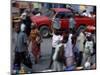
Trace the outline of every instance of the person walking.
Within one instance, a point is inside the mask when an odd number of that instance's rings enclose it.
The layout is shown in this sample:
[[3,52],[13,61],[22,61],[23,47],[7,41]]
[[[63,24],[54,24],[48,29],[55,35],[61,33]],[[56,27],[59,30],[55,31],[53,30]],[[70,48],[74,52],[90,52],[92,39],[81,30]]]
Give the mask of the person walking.
[[[17,38],[16,48],[15,48],[15,60],[14,60],[14,68],[15,70],[20,71],[22,62],[24,65],[26,65],[28,68],[32,69],[32,64],[31,61],[28,60],[31,60],[29,58],[27,59],[27,53],[28,53],[27,47],[28,45],[27,45],[27,36],[25,32],[25,25],[21,25],[21,27],[20,27],[20,32],[19,31],[18,38]],[[28,61],[28,62],[27,61]]]
[[65,54],[64,52],[65,60],[66,64],[64,65],[66,66],[65,71],[74,70],[74,58],[73,60],[74,56],[72,48],[73,47],[72,42],[72,35],[73,37],[72,33],[68,33],[68,31],[65,38],[66,38],[66,45],[65,43],[64,48]]
[[79,51],[79,57],[77,65],[78,64],[77,66],[81,66],[83,58],[84,45],[84,42],[86,38],[84,32],[84,30],[81,30],[77,38],[77,47]]
[[58,44],[63,38],[58,30],[54,29],[54,32],[52,38],[52,48],[51,59],[50,63],[49,68],[51,68],[53,63],[53,56],[55,52],[55,49]]
[[14,68],[15,70],[15,62],[14,64],[15,57],[15,53],[16,55],[15,51],[17,43],[18,36],[20,28],[19,29],[20,25],[19,27],[20,23],[19,25],[20,21],[18,20],[14,20],[14,28],[12,30],[12,38],[11,43],[12,41],[11,45],[12,43],[11,48],[12,49],[11,52],[12,52],[11,55],[12,56],[11,59],[13,64],[12,67],[12,72]]
[[36,65],[39,61],[40,53],[40,45],[42,38],[41,40],[41,36],[40,33],[35,25],[31,27],[33,28],[32,29],[30,34],[29,39],[32,43],[32,54],[34,55],[35,59],[35,63]]
[[84,69],[89,69],[91,68],[87,68],[85,65],[86,62],[89,62],[91,65],[91,56],[93,53],[93,41],[91,35],[90,35],[86,37],[88,38],[87,39],[85,43],[85,48],[83,54],[83,60],[82,65],[86,68]]

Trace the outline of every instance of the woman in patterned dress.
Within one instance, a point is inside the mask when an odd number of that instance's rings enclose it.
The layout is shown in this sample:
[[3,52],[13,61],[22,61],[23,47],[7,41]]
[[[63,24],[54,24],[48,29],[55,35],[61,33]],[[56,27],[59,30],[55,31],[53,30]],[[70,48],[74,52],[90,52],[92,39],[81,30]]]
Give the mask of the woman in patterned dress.
[[34,55],[35,59],[35,64],[37,64],[39,60],[40,54],[40,41],[41,39],[40,34],[36,26],[32,26],[32,29],[30,33],[30,37],[29,38],[32,43],[32,54]]

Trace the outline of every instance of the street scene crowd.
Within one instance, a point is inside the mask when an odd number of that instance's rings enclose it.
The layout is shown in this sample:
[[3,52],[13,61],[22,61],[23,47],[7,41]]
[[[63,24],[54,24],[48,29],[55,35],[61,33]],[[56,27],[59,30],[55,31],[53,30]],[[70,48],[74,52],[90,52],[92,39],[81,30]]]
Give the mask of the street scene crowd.
[[[45,63],[46,68],[40,71],[39,72],[43,72],[41,71],[47,72],[49,72],[45,70],[50,70],[51,72],[62,71],[72,71],[83,70],[87,70],[96,69],[96,33],[95,31],[91,32],[86,32],[85,29],[82,29],[78,31],[77,30],[75,27],[76,22],[75,21],[72,15],[71,17],[70,15],[69,20],[69,29],[67,30],[60,30],[59,19],[53,19],[56,21],[52,23],[53,26],[51,36],[47,38],[43,38],[37,26],[37,25],[31,23],[30,16],[38,16],[42,15],[41,11],[38,11],[38,9],[34,9],[36,10],[30,12],[28,9],[24,9],[24,10],[20,15],[20,19],[18,20],[14,20],[13,23],[11,33],[12,31],[12,55],[13,53],[15,54],[11,57],[13,58],[12,62],[12,73],[33,73],[38,71],[38,68],[37,71],[34,71],[35,68],[34,65],[38,65],[42,63],[40,60],[41,60],[43,56],[42,57],[42,52],[46,53],[45,52],[46,48],[48,48],[50,58],[48,58],[48,61],[46,65]],[[90,15],[94,13],[92,12],[89,13],[91,14],[87,14],[86,11],[85,9],[81,15],[85,16],[94,17],[97,15]],[[51,43],[49,44],[51,45],[47,45],[49,42],[46,42],[43,49],[41,46],[43,43],[45,39],[49,39]],[[40,49],[44,50],[45,51],[40,51],[42,50]],[[45,59],[42,61],[45,62]],[[46,46],[50,46],[50,48],[48,47]],[[46,13],[49,14],[49,13],[50,12]],[[26,67],[26,72],[25,70]],[[39,68],[41,68],[40,66]]]

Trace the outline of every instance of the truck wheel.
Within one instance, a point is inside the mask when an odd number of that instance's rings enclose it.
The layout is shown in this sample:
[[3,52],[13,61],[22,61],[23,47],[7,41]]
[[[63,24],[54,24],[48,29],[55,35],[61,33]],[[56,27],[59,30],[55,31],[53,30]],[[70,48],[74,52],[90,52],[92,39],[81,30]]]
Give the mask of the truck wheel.
[[49,32],[50,32],[48,27],[47,26],[43,26],[41,27],[40,28],[40,34],[41,34],[43,38],[45,38],[49,36]]

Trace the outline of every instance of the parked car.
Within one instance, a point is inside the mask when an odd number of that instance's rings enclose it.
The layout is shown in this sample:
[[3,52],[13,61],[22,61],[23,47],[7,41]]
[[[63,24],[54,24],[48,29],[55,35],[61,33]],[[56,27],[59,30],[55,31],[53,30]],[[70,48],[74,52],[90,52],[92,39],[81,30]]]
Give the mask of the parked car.
[[95,28],[96,23],[95,18],[91,18],[87,16],[82,16],[77,14],[76,16],[75,13],[72,12],[72,10],[65,8],[52,8],[51,11],[52,11],[49,17],[47,16],[31,16],[32,23],[36,25],[37,25],[38,29],[39,29],[42,36],[44,37],[48,37],[48,34],[49,36],[52,31],[51,27],[52,27],[54,19],[59,18],[60,20],[61,29],[64,30],[62,29],[67,29],[68,31],[69,27],[69,16],[75,15],[74,16],[74,18],[76,22],[76,26],[75,26],[77,30],[82,29],[87,29],[85,30],[90,32],[96,29]]

